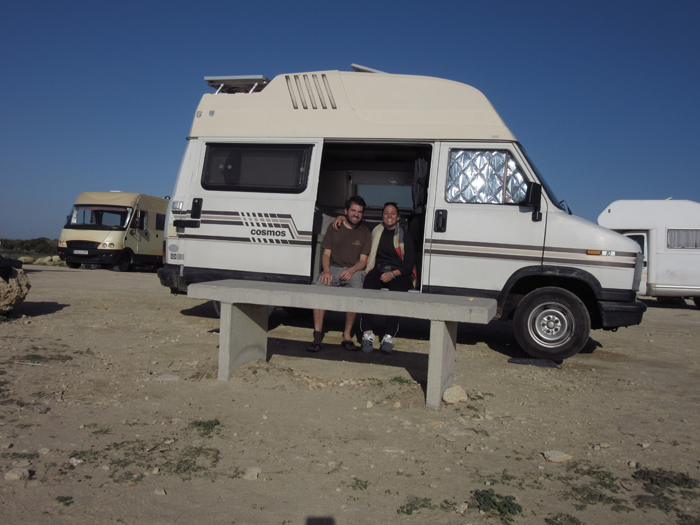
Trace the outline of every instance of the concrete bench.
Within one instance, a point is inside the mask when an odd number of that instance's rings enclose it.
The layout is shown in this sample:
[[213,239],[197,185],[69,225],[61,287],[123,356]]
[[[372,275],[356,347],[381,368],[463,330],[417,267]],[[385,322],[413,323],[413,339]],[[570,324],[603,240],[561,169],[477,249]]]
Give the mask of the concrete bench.
[[431,408],[439,409],[443,392],[452,384],[454,378],[457,323],[464,322],[486,324],[495,316],[496,300],[442,295],[372,290],[342,289],[308,285],[232,280],[223,280],[188,285],[188,296],[192,298],[220,301],[221,309],[218,380],[227,380],[240,365],[253,360],[266,360],[269,306],[293,307],[344,312],[348,311],[369,314],[392,315],[431,320],[426,405]]

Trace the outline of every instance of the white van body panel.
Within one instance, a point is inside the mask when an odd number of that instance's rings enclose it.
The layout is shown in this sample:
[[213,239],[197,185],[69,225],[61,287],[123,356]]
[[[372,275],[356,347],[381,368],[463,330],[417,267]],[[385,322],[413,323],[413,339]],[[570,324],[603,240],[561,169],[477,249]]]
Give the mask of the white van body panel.
[[[612,203],[599,215],[598,221],[600,225],[641,241],[647,247],[644,253],[646,269],[646,280],[640,287],[640,293],[654,297],[700,297],[700,203],[686,200],[620,200]],[[674,236],[683,235],[689,240],[674,241]]]
[[544,265],[560,265],[578,269],[594,274],[603,288],[618,289],[632,289],[634,285],[634,272],[636,256],[640,249],[637,243],[586,220],[566,213],[560,210],[550,208],[547,224],[547,233],[544,257]]

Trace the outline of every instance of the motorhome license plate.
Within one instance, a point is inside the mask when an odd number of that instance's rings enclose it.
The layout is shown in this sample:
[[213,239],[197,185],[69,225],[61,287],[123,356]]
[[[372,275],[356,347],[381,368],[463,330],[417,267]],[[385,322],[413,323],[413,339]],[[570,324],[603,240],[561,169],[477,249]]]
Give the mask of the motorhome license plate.
[[88,255],[88,251],[86,250],[75,250],[74,249],[73,254],[78,255]]

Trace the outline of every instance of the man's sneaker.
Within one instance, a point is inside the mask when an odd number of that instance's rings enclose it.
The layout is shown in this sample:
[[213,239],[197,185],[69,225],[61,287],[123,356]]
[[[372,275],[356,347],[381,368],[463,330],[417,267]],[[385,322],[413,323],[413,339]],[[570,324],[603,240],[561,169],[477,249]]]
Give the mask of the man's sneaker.
[[392,352],[393,350],[393,337],[389,335],[384,335],[384,336],[381,342],[380,349],[383,352],[388,354]]
[[370,331],[363,333],[362,344],[362,351],[365,353],[371,353],[373,350],[373,345],[375,337],[374,333]]

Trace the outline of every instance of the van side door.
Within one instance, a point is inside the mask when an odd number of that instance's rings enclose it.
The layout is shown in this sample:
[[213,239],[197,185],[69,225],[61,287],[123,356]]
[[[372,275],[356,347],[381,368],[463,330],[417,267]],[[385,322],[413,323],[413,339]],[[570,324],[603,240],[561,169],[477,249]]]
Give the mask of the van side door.
[[639,244],[642,251],[643,259],[643,265],[640,283],[638,293],[640,295],[647,295],[648,267],[648,231],[627,231],[622,234],[635,241]]
[[187,187],[177,186],[174,200],[182,202],[182,210],[172,210],[173,224],[177,229],[176,235],[168,238],[168,262],[183,266],[183,275],[191,282],[223,278],[309,283],[311,271],[312,229],[322,145],[322,139],[200,139],[196,161],[183,160],[183,170],[191,167],[192,172],[180,175],[179,180],[186,181]]
[[431,178],[428,214],[426,218],[426,237],[425,262],[430,268],[423,273],[423,291],[437,293],[497,298],[509,278],[516,272],[528,266],[541,267],[547,217],[546,200],[542,198],[541,221],[534,220],[532,207],[518,204],[525,199],[528,182],[537,181],[526,161],[512,144],[502,143],[443,142],[439,144],[437,170]]

